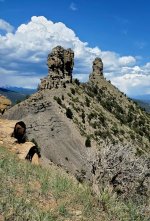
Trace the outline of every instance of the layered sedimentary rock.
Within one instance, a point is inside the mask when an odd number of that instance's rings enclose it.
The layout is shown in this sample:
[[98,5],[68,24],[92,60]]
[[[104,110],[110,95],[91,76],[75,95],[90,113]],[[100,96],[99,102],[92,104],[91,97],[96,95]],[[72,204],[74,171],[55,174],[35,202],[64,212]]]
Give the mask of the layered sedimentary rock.
[[66,84],[72,82],[72,73],[74,62],[74,53],[71,49],[67,49],[67,50],[60,46],[56,46],[48,56],[47,62],[48,68],[48,76],[42,79],[41,78],[41,83],[39,87],[40,90],[47,89],[49,89],[61,87],[66,87]]

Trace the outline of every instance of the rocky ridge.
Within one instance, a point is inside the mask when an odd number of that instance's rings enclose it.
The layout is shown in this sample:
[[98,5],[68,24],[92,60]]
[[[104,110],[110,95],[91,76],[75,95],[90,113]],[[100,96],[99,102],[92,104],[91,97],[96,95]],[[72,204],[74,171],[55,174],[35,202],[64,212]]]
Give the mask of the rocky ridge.
[[28,99],[8,110],[4,117],[9,119],[24,120],[27,126],[28,135],[30,138],[34,137],[41,149],[42,155],[48,160],[52,161],[56,164],[61,166],[66,170],[74,174],[81,182],[85,179],[89,181],[93,186],[95,192],[99,193],[103,188],[110,187],[119,195],[126,197],[131,196],[140,196],[142,198],[149,196],[150,192],[149,188],[150,184],[150,147],[150,116],[140,109],[133,101],[129,99],[109,82],[103,77],[103,64],[101,58],[96,58],[93,63],[93,69],[88,83],[80,84],[78,80],[72,80],[73,58],[73,53],[70,49],[66,50],[61,47],[56,47],[48,57],[48,65],[49,71],[48,76],[41,81],[38,93],[34,94]]

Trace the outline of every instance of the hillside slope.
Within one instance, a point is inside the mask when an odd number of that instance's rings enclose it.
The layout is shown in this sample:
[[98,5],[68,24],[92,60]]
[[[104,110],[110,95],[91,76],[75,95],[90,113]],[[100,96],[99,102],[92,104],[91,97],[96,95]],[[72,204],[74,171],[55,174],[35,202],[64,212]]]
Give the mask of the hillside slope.
[[73,58],[73,52],[69,50],[65,50],[61,47],[56,47],[48,57],[48,65],[49,71],[48,76],[42,79],[38,92],[25,101],[8,110],[4,117],[11,119],[24,120],[27,125],[28,132],[28,136],[35,139],[41,148],[42,154],[48,159],[61,166],[71,173],[75,174],[80,181],[87,180],[92,184],[95,192],[99,194],[105,186],[110,186],[119,195],[126,197],[133,197],[142,200],[150,195],[150,175],[149,171],[150,157],[150,116],[139,108],[133,101],[128,98],[103,77],[103,62],[97,57],[93,63],[93,71],[90,76],[89,82],[85,84],[81,84],[76,80],[72,80]]
[[137,204],[130,200],[123,201],[119,199],[107,189],[104,190],[99,197],[95,197],[89,187],[80,184],[72,177],[67,174],[61,169],[51,164],[48,169],[19,160],[12,153],[8,152],[7,148],[0,147],[0,176],[2,181],[0,185],[0,220],[26,221],[28,220],[33,221],[86,221],[97,221],[104,220],[102,221],[113,220],[117,221],[126,220],[148,221],[148,215],[149,217],[148,208],[144,202]]

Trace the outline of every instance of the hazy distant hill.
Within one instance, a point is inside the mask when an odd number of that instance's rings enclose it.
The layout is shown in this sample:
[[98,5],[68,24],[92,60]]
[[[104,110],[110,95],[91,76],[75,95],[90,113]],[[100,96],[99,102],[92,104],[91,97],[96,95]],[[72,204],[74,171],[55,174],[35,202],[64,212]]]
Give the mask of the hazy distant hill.
[[138,104],[148,112],[150,112],[150,101],[136,100],[135,100]]
[[150,94],[145,94],[147,95],[138,95],[131,98],[134,100],[143,108],[148,112],[150,112]]
[[36,92],[38,90],[34,89],[27,88],[17,87],[6,87],[5,89],[20,93],[26,95],[30,95]]
[[145,101],[149,101],[150,103],[150,94],[147,94],[143,95],[139,95],[132,97],[135,99]]
[[11,87],[7,88],[0,88],[0,94],[1,94],[5,96],[12,101],[13,105],[14,104],[19,101],[21,101],[25,99],[27,95],[30,95],[34,93],[36,91],[33,89],[20,88],[14,87]]

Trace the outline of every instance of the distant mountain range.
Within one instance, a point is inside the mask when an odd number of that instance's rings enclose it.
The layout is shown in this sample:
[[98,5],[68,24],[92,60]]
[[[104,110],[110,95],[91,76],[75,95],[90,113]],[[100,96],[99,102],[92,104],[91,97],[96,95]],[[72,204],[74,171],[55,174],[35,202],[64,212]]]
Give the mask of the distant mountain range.
[[150,101],[138,100],[134,99],[134,101],[135,101],[143,108],[148,112],[150,113]]
[[[32,89],[19,87],[7,87],[3,88],[0,88],[0,94],[4,95],[5,96],[11,100],[13,104],[15,104],[19,102],[20,101],[24,100],[27,96],[32,94],[36,92],[37,91],[36,89]],[[143,108],[148,112],[150,112],[150,94],[145,94],[147,95],[139,95],[131,97],[134,101],[135,101]]]
[[16,92],[27,95],[29,95],[34,93],[38,90],[34,89],[20,87],[13,87],[7,86],[9,87],[2,88],[5,89]]
[[15,87],[9,87],[5,88],[0,88],[0,94],[5,96],[9,99],[10,99],[13,104],[15,104],[25,99],[27,96],[32,94],[36,92],[36,90],[34,89],[21,88]]
[[145,102],[149,101],[150,103],[150,94],[146,94],[142,95],[138,95],[131,97],[137,100],[138,100],[147,101]]
[[145,94],[147,95],[138,95],[131,98],[135,101],[143,108],[148,112],[150,112],[150,94]]

